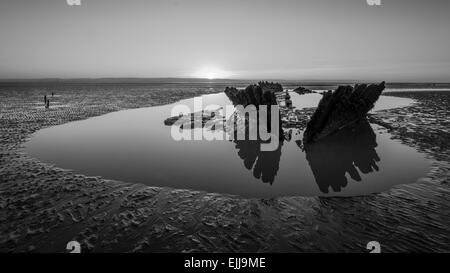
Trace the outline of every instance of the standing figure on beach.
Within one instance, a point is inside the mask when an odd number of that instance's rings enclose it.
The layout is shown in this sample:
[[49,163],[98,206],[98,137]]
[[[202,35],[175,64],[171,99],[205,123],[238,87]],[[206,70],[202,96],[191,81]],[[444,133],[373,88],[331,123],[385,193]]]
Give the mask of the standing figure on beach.
[[290,98],[291,98],[288,92],[289,91],[286,91],[285,96],[285,104],[287,108],[292,108],[292,102]]
[[46,100],[45,108],[48,109],[49,107],[50,101],[51,100],[47,99]]
[[48,96],[44,95],[44,104],[48,103],[47,102],[47,97]]
[[54,92],[52,92],[52,98],[54,96]]

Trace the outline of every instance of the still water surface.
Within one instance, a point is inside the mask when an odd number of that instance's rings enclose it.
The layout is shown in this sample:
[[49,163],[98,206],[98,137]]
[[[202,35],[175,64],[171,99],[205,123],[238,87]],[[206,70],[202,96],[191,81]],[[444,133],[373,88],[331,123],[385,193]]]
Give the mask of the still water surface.
[[[193,99],[188,99],[170,105],[119,111],[81,121],[73,122],[40,130],[25,144],[25,151],[44,162],[50,163],[62,168],[71,169],[83,174],[130,182],[141,183],[147,185],[199,190],[210,192],[234,194],[245,197],[308,196],[346,196],[363,195],[383,191],[397,184],[413,183],[419,178],[425,175],[429,167],[429,163],[425,157],[412,148],[390,139],[390,135],[382,128],[376,125],[363,124],[355,129],[343,131],[303,151],[294,140],[301,139],[301,133],[295,134],[291,142],[284,141],[277,150],[270,152],[260,152],[260,143],[253,141],[174,141],[170,135],[171,127],[164,125],[163,121],[171,115],[171,110],[175,104],[185,104],[193,108]],[[381,96],[373,111],[410,105],[413,101],[409,99],[385,96]],[[294,107],[316,107],[321,95],[317,94],[300,95],[291,92]],[[224,93],[202,96],[204,106],[211,104],[223,106],[231,103]]]

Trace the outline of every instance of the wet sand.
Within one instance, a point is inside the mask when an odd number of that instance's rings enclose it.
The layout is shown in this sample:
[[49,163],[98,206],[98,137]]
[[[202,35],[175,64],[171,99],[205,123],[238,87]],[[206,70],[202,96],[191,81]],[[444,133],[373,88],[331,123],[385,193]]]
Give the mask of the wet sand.
[[410,107],[380,111],[370,116],[370,121],[386,127],[394,137],[426,154],[433,161],[431,170],[425,178],[414,184],[399,185],[386,192],[362,197],[340,198],[308,197],[288,197],[272,199],[242,199],[233,196],[167,188],[160,188],[103,179],[99,177],[89,177],[40,162],[23,152],[23,143],[36,131],[46,127],[100,115],[114,111],[163,104],[194,96],[223,90],[195,88],[181,90],[170,87],[156,90],[134,89],[127,92],[107,88],[102,92],[59,90],[51,100],[50,109],[46,110],[42,106],[43,89],[21,88],[3,88],[0,92],[0,252],[64,252],[67,241],[76,240],[80,242],[83,252],[351,252],[365,252],[367,241],[378,240],[384,252],[449,252],[450,192],[448,181],[450,167],[449,138],[450,92],[397,92],[389,95],[413,98],[418,102]]

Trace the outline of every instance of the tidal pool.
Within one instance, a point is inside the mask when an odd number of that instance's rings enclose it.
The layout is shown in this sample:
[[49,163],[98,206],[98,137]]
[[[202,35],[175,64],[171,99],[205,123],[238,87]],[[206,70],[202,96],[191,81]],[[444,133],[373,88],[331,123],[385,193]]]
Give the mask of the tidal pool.
[[[302,151],[294,140],[301,139],[301,132],[295,133],[292,140],[283,142],[276,151],[262,152],[258,141],[209,141],[205,140],[175,141],[171,136],[171,126],[165,126],[163,121],[171,115],[171,111],[174,106],[180,104],[188,105],[193,109],[193,98],[168,105],[120,111],[100,116],[48,128],[36,132],[25,145],[25,150],[33,157],[61,168],[70,169],[86,175],[99,176],[104,178],[156,186],[198,190],[217,193],[224,193],[247,197],[267,198],[281,196],[348,196],[363,195],[384,191],[397,184],[413,183],[426,174],[430,163],[422,154],[396,140],[392,140],[384,128],[373,124],[364,123],[351,130],[344,130]],[[409,99],[386,96],[381,96],[373,111],[410,105],[413,101]],[[321,95],[317,94],[300,95],[290,92],[293,103],[297,108],[316,107]],[[231,104],[224,93],[201,96],[204,106],[212,104],[222,106]]]

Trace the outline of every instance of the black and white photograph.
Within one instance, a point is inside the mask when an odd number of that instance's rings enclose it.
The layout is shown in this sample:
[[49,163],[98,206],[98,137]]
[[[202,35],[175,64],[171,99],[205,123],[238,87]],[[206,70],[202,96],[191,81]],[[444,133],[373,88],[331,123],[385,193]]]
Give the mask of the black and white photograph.
[[[251,269],[256,271],[275,267],[270,254],[335,253],[422,253],[450,253],[450,1],[444,0],[30,0],[1,0],[0,5],[0,254],[52,253],[56,254],[127,253],[148,253],[148,260],[174,255],[173,265],[180,272],[202,268],[204,272]],[[213,253],[227,255],[217,259],[201,259]]]

